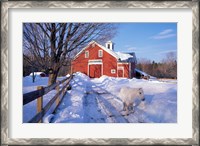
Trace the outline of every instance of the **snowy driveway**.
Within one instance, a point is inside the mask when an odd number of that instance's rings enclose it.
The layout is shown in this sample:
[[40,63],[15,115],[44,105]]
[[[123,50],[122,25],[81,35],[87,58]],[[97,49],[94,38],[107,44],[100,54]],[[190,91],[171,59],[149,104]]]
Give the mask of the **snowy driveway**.
[[[91,79],[81,73],[77,73],[72,82],[71,81],[72,90],[68,91],[62,102],[55,113],[55,114],[48,115],[44,118],[44,122],[61,123],[128,123],[126,122],[135,123],[177,123],[177,82],[169,82],[151,81],[134,79],[116,78],[108,77],[104,76],[98,79]],[[146,100],[143,102],[135,101],[134,109],[134,113],[132,113],[127,116],[125,116],[122,110],[123,106],[122,101],[118,97],[119,91],[122,86],[128,86],[137,88],[142,87],[144,91]]]
[[[104,76],[95,79],[91,79],[87,76],[81,73],[77,73],[71,82],[72,90],[68,91],[55,113],[51,114],[52,109],[47,113],[43,119],[43,122],[48,123],[124,123],[128,122],[133,123],[177,123],[177,80],[169,81],[165,81],[136,79],[116,78]],[[122,102],[119,97],[119,92],[122,86],[128,86],[134,88],[138,88],[142,87],[144,91],[144,95],[146,100],[143,102],[136,100],[134,107],[134,113],[132,113],[127,116],[125,116],[122,110],[123,106]],[[25,77],[23,81],[23,93],[29,92],[35,90],[37,86],[42,85],[44,86],[47,85],[48,78],[38,78],[34,84],[30,77]],[[23,106],[23,122],[25,123],[36,114],[36,101],[35,101]],[[57,93],[53,90],[48,94],[44,96],[44,101],[43,106]],[[61,77],[59,80],[63,79],[65,77]]]
[[[59,122],[64,123],[68,122],[89,123],[126,123],[129,121],[121,115],[120,111],[122,106],[122,102],[113,95],[107,91],[101,88],[97,87],[94,83],[90,82],[88,82],[84,84],[81,83],[79,79],[75,78],[72,82],[72,90],[68,92],[60,106],[58,108],[55,114],[55,115],[49,117],[53,118],[49,121],[45,120],[47,122],[51,122],[55,123]],[[50,120],[49,119],[48,116],[46,119]]]

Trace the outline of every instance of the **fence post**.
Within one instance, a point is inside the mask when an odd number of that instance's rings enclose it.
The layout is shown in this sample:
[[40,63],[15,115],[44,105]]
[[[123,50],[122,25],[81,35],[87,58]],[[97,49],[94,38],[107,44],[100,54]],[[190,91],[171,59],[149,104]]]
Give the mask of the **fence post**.
[[67,89],[69,85],[69,81],[71,77],[68,77],[70,78],[66,80],[66,84],[68,84],[68,86],[66,86],[65,90],[64,88],[65,92],[66,93],[68,89]]
[[[62,96],[61,97],[63,98],[65,91],[65,90],[62,86]],[[63,82],[63,86],[65,86],[65,83],[64,85],[65,82]]]
[[[57,107],[60,101],[60,95],[59,95],[56,100],[56,107]],[[60,84],[58,80],[57,82],[59,83],[57,87],[56,85],[56,88],[57,94],[60,90]]]
[[[37,113],[41,112],[43,108],[43,96],[42,96],[38,98],[37,99]],[[43,89],[43,86],[39,86],[38,85],[37,90],[39,90]],[[39,122],[40,123],[44,122],[43,121],[42,118]]]

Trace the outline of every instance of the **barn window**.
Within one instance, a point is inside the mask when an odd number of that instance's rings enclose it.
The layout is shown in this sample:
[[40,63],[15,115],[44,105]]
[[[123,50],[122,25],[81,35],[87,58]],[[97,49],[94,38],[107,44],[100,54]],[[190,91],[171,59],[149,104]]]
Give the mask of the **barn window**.
[[111,69],[111,74],[115,74],[116,72],[116,70],[115,69]]
[[110,49],[110,45],[109,43],[107,48]]
[[98,52],[98,57],[103,57],[103,52],[104,51],[100,50]]
[[89,51],[85,51],[85,58],[89,58]]

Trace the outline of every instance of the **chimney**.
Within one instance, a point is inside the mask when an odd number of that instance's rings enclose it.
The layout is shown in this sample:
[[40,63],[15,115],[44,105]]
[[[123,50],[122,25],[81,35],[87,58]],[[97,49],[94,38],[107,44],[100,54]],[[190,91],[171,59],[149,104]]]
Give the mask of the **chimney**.
[[107,43],[106,41],[106,48],[114,51],[114,43],[112,41],[108,41]]

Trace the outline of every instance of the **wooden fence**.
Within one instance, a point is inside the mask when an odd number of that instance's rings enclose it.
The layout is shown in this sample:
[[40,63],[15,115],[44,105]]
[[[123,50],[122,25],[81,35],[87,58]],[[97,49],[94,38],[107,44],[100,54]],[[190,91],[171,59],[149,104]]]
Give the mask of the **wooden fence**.
[[[27,122],[31,123],[34,123],[43,122],[42,119],[43,117],[47,112],[53,104],[55,101],[56,103],[56,108],[54,110],[57,108],[61,100],[66,93],[67,92],[67,88],[69,85],[70,80],[74,77],[73,76],[72,74],[71,76],[66,78],[61,81],[57,81],[56,83],[51,85],[47,87],[38,86],[37,89],[37,90],[27,93],[23,94],[23,105],[25,105],[35,100],[37,100],[37,114],[29,121]],[[54,89],[56,89],[57,92],[55,96],[47,103],[45,107],[43,107],[43,95],[44,95],[53,90]],[[63,86],[61,90],[60,89],[60,85],[63,84]],[[60,97],[61,96],[63,97]]]

